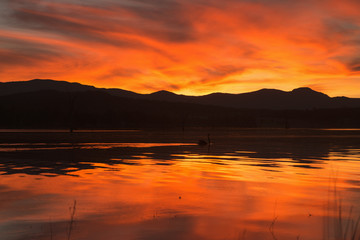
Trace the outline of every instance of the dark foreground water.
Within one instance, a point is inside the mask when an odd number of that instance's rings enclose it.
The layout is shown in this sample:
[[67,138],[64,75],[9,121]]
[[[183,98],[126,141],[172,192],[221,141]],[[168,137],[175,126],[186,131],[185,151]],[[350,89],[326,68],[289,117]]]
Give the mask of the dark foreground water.
[[[222,131],[206,131],[202,130],[181,132],[149,131],[85,132],[70,133],[60,132],[19,132],[0,131],[0,239],[11,240],[45,239],[49,240],[66,239],[80,240],[145,239],[222,239],[272,240],[303,239],[313,240],[326,239],[359,239],[360,229],[356,226],[360,213],[360,131],[356,130],[242,130],[231,129]],[[202,138],[206,141],[209,132],[212,145],[199,147],[196,142]]]

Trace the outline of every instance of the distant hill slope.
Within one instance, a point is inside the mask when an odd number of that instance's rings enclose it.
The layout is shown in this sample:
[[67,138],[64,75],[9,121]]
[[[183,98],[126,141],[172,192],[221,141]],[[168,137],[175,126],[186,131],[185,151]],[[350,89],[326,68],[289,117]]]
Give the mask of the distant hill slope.
[[233,109],[213,106],[206,106],[198,104],[188,103],[181,103],[143,99],[128,98],[115,96],[105,92],[96,91],[76,92],[63,92],[51,90],[42,90],[44,91],[31,92],[0,96],[0,110],[1,114],[0,123],[0,129],[15,128],[33,128],[78,129],[96,129],[141,128],[174,128],[181,129],[186,127],[227,126],[255,127],[255,120],[249,117],[245,114],[241,114]]
[[133,92],[120,89],[113,89],[97,88],[93,86],[85,85],[78,83],[72,83],[64,81],[59,81],[48,79],[35,79],[27,81],[12,82],[0,83],[0,96],[2,96],[21,93],[25,93],[46,90],[53,90],[63,92],[76,92],[97,91],[106,92],[110,94],[116,96],[131,97],[135,97],[139,94]]
[[211,128],[253,128],[257,127],[286,128],[360,128],[360,108],[323,109],[303,110],[277,110],[243,109],[230,108],[192,103],[151,100],[144,98],[132,98],[115,96],[102,91],[69,92],[50,90],[29,92],[0,96],[0,129],[44,129],[136,129],[153,128],[185,130],[192,127]]
[[217,93],[201,96],[190,96],[180,95],[166,91],[160,91],[150,94],[140,94],[133,92],[120,89],[116,89],[96,88],[92,86],[84,85],[77,83],[71,83],[64,81],[44,80],[36,79],[31,81],[18,82],[0,83],[0,96],[4,96],[13,94],[26,93],[45,90],[53,90],[61,92],[82,92],[95,91],[107,93],[113,96],[136,99],[152,100],[170,102],[189,103],[218,106],[227,108],[248,109],[253,109],[292,110],[342,108],[355,108],[360,107],[360,99],[343,97],[336,97],[332,98],[320,92],[315,91],[309,88],[301,88],[295,89],[289,92],[273,89],[263,89],[253,92],[237,94]]
[[326,108],[337,107],[332,104],[332,99],[328,96],[322,93],[314,91],[309,88],[300,88],[289,92],[279,90],[271,89],[264,89],[253,92],[246,93],[240,94],[214,94],[208,95],[203,97],[202,102],[222,106],[227,106],[239,108],[258,109],[305,109],[322,108]]

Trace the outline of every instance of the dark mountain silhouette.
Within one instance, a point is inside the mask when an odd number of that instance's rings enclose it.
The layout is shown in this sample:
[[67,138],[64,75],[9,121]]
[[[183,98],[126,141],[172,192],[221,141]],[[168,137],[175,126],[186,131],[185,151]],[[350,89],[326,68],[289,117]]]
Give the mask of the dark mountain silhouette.
[[198,97],[179,95],[165,91],[161,91],[150,94],[140,94],[119,89],[106,89],[66,82],[47,80],[33,80],[28,82],[0,83],[0,128],[29,128],[102,129],[145,128],[175,128],[184,130],[189,127],[242,127],[246,128],[261,127],[292,128],[302,127],[323,128],[360,128],[360,100],[343,97],[332,98],[322,93],[314,91],[308,88],[301,88],[288,92],[271,89],[264,89],[254,92],[239,94],[230,94],[216,93]]
[[[176,102],[192,102],[191,99],[195,100],[197,98],[195,97],[188,96],[182,95],[178,95],[168,91],[163,90],[149,94],[143,96],[143,98],[147,99],[163,101]],[[195,102],[194,100],[193,102]]]
[[360,99],[354,99],[343,97],[338,97],[332,98],[320,92],[315,91],[309,88],[298,88],[289,92],[273,89],[263,89],[256,91],[247,93],[237,94],[215,93],[197,97],[178,95],[164,91],[157,92],[149,95],[148,98],[165,101],[198,103],[202,104],[243,109],[276,109],[280,110],[291,109],[303,109],[326,108],[360,107]]
[[111,89],[100,88],[96,88],[93,86],[85,85],[77,83],[72,83],[64,81],[59,81],[48,79],[32,79],[34,80],[26,81],[12,82],[0,83],[0,96],[10,95],[12,94],[32,92],[44,90],[52,90],[64,92],[76,92],[97,91],[106,92],[110,94],[115,96],[130,97],[135,97],[140,94],[129,91],[120,89],[116,89],[110,88]]
[[161,101],[174,102],[191,103],[243,109],[276,109],[280,110],[326,108],[353,108],[360,107],[360,99],[341,97],[336,97],[332,98],[320,92],[315,91],[309,88],[301,88],[295,89],[289,92],[273,89],[263,89],[253,92],[237,94],[217,93],[201,96],[190,96],[180,95],[166,91],[160,91],[149,94],[142,94],[120,89],[116,89],[96,88],[92,86],[84,85],[77,83],[71,83],[63,81],[45,80],[36,79],[32,81],[0,83],[0,96],[45,90],[54,90],[64,92],[82,92],[93,91],[104,92],[114,96],[137,99],[156,100]]
[[1,114],[0,123],[0,128],[54,128],[85,129],[128,128],[176,128],[208,126],[234,126],[255,127],[255,123],[254,119],[250,119],[244,114],[239,115],[238,111],[233,111],[233,109],[189,103],[180,103],[141,99],[127,98],[115,96],[108,93],[96,91],[78,92],[64,92],[48,90],[34,92],[22,93],[0,96],[0,110]]

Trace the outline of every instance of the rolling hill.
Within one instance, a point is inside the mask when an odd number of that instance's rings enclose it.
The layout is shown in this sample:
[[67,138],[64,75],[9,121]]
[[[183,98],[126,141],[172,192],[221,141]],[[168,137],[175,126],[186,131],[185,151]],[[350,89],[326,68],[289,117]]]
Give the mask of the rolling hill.
[[52,90],[62,92],[80,92],[95,91],[107,93],[114,96],[136,99],[164,101],[169,102],[174,102],[191,103],[216,106],[243,109],[276,109],[280,110],[305,109],[349,108],[355,108],[360,107],[360,99],[341,97],[330,97],[325,94],[313,90],[309,88],[299,88],[288,92],[274,89],[262,89],[257,91],[237,94],[217,93],[201,96],[190,96],[180,95],[166,91],[160,91],[149,94],[142,94],[120,89],[116,89],[96,88],[92,86],[84,85],[77,83],[71,83],[63,81],[45,80],[35,79],[30,81],[16,82],[0,83],[0,96],[45,90]]
[[190,127],[236,127],[247,128],[264,127],[287,128],[360,128],[360,103],[359,99],[340,97],[333,98],[309,88],[299,88],[289,92],[271,89],[264,89],[250,93],[236,94],[215,93],[202,96],[185,96],[165,91],[161,91],[150,94],[141,94],[119,89],[106,89],[62,81],[44,80],[34,80],[23,82],[0,83],[0,128],[41,128],[64,129],[91,129],[158,128],[167,129],[174,128],[183,130]]

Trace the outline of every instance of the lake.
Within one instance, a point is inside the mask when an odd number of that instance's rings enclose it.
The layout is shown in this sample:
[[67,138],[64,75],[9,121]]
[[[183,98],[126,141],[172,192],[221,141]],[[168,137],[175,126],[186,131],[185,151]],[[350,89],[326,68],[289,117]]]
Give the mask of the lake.
[[[87,240],[104,239],[225,239],[270,240],[305,239],[312,240],[327,239],[360,239],[358,223],[360,212],[360,129],[326,129],[229,129],[215,130],[194,129],[185,132],[152,130],[144,131],[85,131],[70,133],[62,131],[21,131],[1,130],[0,136],[0,237],[5,240],[40,239],[54,240],[59,239]],[[212,144],[203,146],[196,144],[200,138],[208,142],[208,133]]]

